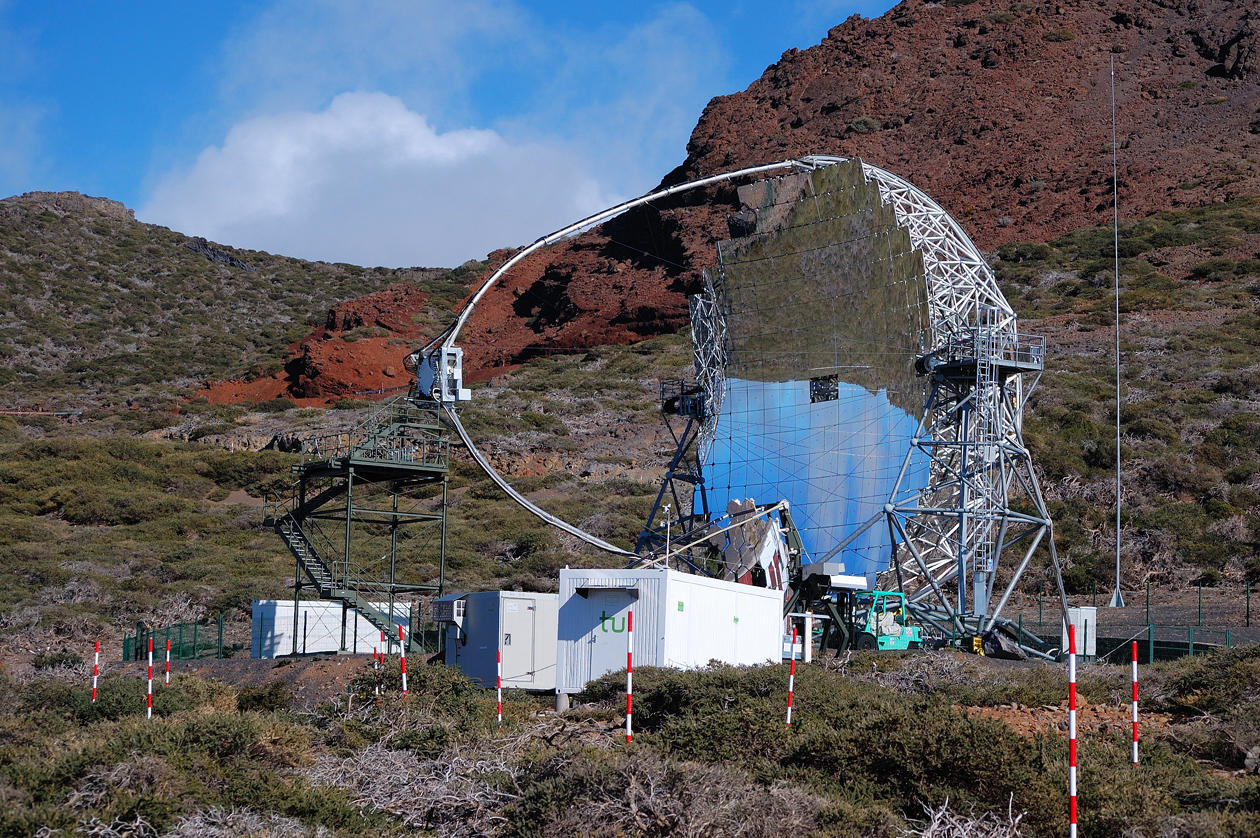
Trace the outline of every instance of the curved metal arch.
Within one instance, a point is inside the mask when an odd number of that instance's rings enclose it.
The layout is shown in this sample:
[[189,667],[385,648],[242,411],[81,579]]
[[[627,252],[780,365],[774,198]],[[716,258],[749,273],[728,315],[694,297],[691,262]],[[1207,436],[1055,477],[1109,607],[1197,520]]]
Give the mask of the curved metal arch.
[[[995,312],[1002,330],[1014,333],[1017,318],[1001,292],[991,269],[969,237],[949,214],[920,189],[888,171],[860,160],[866,177],[878,184],[882,200],[893,207],[900,222],[908,229],[912,245],[922,253],[928,286],[930,348],[935,349],[946,344],[951,337],[979,324],[983,310]],[[479,302],[504,275],[525,258],[540,249],[645,204],[698,188],[750,176],[794,169],[814,169],[855,159],[841,156],[813,155],[734,170],[679,184],[632,199],[589,216],[541,238],[518,252],[486,278],[459,314],[455,323],[429,345],[454,350],[455,342]],[[441,401],[446,414],[474,459],[494,482],[518,504],[544,522],[566,532],[599,549],[623,556],[635,555],[539,508],[516,490],[480,452],[462,424],[451,402]]]

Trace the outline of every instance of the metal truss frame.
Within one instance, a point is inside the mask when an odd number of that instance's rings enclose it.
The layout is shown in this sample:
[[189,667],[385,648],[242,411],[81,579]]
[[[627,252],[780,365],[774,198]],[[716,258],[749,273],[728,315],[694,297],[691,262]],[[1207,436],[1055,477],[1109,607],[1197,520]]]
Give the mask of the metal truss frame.
[[[1038,546],[1046,544],[1065,616],[1067,607],[1050,516],[1022,434],[1023,408],[1044,367],[1044,338],[1019,335],[1016,315],[1001,291],[991,268],[958,223],[930,197],[899,176],[863,161],[865,178],[878,184],[882,200],[891,207],[925,262],[930,330],[917,368],[930,379],[925,409],[884,512],[894,548],[890,572],[924,617],[948,636],[982,635],[994,628]],[[914,454],[926,455],[929,465],[928,485],[911,500],[898,502]],[[1014,569],[1004,573],[1001,560],[1010,553],[1018,556]],[[806,161],[822,164],[843,162],[846,158],[816,157]],[[991,601],[1000,578],[1004,586],[996,605]],[[1023,375],[1034,379],[1025,390]]]
[[727,393],[725,371],[729,357],[729,346],[725,319],[721,312],[711,276],[705,271],[702,292],[689,298],[694,370],[697,384],[700,388],[704,398],[701,425],[695,444],[697,459],[702,463],[707,459],[716,435],[716,423]]

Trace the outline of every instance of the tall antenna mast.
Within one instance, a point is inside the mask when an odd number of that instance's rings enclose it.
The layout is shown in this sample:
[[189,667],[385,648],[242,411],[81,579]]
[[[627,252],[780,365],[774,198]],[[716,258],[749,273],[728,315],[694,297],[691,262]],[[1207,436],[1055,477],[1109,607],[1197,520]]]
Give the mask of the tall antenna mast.
[[1113,179],[1113,225],[1115,322],[1115,448],[1116,470],[1115,509],[1115,585],[1110,604],[1114,608],[1125,607],[1120,587],[1121,581],[1121,425],[1120,377],[1121,373],[1119,287],[1118,212],[1118,178],[1114,54],[1110,62]]

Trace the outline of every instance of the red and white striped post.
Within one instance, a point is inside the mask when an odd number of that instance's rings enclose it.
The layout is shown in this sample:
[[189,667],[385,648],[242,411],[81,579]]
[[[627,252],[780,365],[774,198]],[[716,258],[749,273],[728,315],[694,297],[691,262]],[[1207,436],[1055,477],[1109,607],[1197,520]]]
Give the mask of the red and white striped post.
[[628,638],[627,653],[626,698],[626,742],[630,743],[632,739],[632,704],[633,684],[632,680],[633,666],[633,610],[627,614],[627,634]]
[[400,661],[403,699],[406,699],[408,693],[405,647],[403,640],[403,628],[400,624],[398,628],[400,647]]
[[793,700],[794,690],[794,679],[796,664],[797,628],[793,624],[792,640],[790,654],[790,663],[788,693],[786,719],[786,726],[790,729],[792,717]]
[[152,715],[153,657],[153,639],[151,635],[148,639],[148,655],[147,660],[148,664],[147,671],[147,696],[146,700],[147,712],[146,717],[151,719]]
[[1139,762],[1138,741],[1138,652],[1136,640],[1131,642],[1131,650],[1132,712],[1132,764],[1136,766]]
[[95,654],[92,678],[92,703],[97,702],[97,688],[99,672],[100,642],[98,638],[95,643]]
[[165,667],[164,686],[169,688],[170,682],[170,676],[171,646],[169,638],[167,638],[165,646]]
[[496,680],[497,702],[497,721],[500,728],[502,724],[502,658],[501,649],[496,651],[497,658],[496,661]]
[[1075,625],[1068,624],[1069,658],[1069,770],[1069,838],[1076,838],[1077,834],[1078,801],[1077,796],[1077,721],[1076,712],[1077,708],[1076,681],[1076,646]]

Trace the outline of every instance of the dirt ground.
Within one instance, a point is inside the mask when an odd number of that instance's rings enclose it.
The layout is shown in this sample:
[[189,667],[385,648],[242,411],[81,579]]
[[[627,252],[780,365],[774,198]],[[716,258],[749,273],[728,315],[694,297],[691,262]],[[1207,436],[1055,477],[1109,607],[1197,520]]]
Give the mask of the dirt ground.
[[[960,708],[972,714],[1004,722],[1019,734],[1030,738],[1039,733],[1055,731],[1066,737],[1068,733],[1068,705],[1064,702],[1058,705],[1045,705],[1037,707],[1030,707],[1020,704],[1001,705],[993,707],[970,707]],[[1123,732],[1127,735],[1131,730],[1130,706],[1095,705],[1078,699],[1077,725],[1080,735],[1087,732],[1108,733]],[[1171,716],[1163,713],[1149,713],[1140,711],[1139,720],[1140,731],[1155,732],[1162,730],[1169,725]]]

